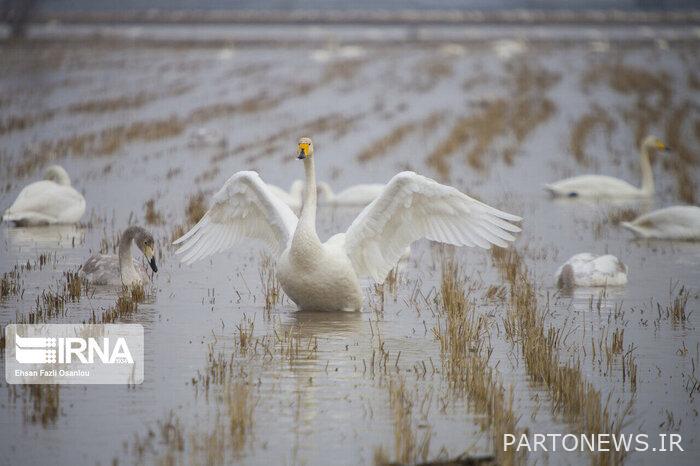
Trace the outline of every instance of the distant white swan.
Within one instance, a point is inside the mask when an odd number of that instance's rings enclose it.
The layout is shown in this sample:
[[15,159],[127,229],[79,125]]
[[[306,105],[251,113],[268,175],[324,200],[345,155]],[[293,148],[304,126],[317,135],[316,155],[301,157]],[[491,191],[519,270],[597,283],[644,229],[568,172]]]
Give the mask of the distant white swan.
[[312,140],[303,137],[298,143],[297,158],[304,160],[306,180],[302,210],[299,220],[289,207],[277,198],[256,172],[246,171],[235,173],[214,197],[212,207],[194,227],[174,243],[182,245],[176,253],[183,254],[182,262],[190,263],[228,249],[245,238],[261,239],[277,256],[277,276],[284,291],[301,310],[342,311],[359,311],[362,306],[362,294],[358,277],[369,277],[381,282],[396,264],[405,248],[420,238],[461,246],[477,246],[488,248],[493,244],[504,247],[515,238],[508,232],[517,232],[521,229],[507,221],[519,221],[520,217],[497,210],[473,199],[455,189],[411,172],[402,172],[392,178],[380,196],[360,213],[345,233],[337,234],[322,244],[315,230],[317,191]]
[[335,206],[366,206],[380,196],[387,185],[381,184],[360,184],[352,186],[343,190],[335,194],[329,184],[324,182],[318,182],[319,204],[325,204]]
[[[318,182],[317,187],[318,203],[320,205],[358,207],[363,207],[369,204],[381,194],[386,185],[382,184],[361,184],[350,187],[336,194],[333,191],[329,184],[325,182]],[[292,184],[288,192],[277,186],[267,183],[272,193],[272,194],[289,206],[292,210],[297,211],[301,209],[304,184],[303,180],[295,180]]]
[[5,212],[3,216],[3,221],[13,222],[20,226],[25,226],[55,224],[69,224],[78,222],[84,213],[86,205],[84,197],[71,186],[70,177],[64,169],[56,164],[46,169],[43,180],[32,183],[23,188],[14,202]]
[[627,282],[627,267],[616,257],[612,255],[606,255],[596,256],[590,253],[581,253],[573,256],[558,269],[555,275],[555,282],[559,288],[572,288],[576,286],[589,287],[612,286],[624,286]]
[[131,286],[145,284],[150,281],[147,271],[140,262],[132,257],[131,246],[133,241],[149,262],[150,267],[154,272],[158,271],[154,253],[154,238],[147,230],[139,226],[131,226],[122,233],[118,247],[118,255],[97,254],[90,257],[82,267],[81,272],[91,283],[98,285],[120,285]]
[[673,206],[650,212],[641,216],[630,222],[623,222],[622,225],[632,231],[637,237],[659,239],[684,240],[700,240],[700,207],[696,206]]
[[293,210],[297,211],[301,209],[302,201],[302,195],[304,188],[304,182],[299,179],[292,181],[289,192],[275,185],[268,184],[269,189],[273,195],[283,202]]
[[570,178],[546,185],[543,187],[555,197],[579,197],[610,198],[651,197],[654,193],[653,173],[650,161],[650,156],[653,151],[667,151],[665,144],[655,136],[647,136],[642,143],[640,153],[640,162],[642,178],[642,187],[638,188],[623,180],[612,177],[599,175],[587,175]]

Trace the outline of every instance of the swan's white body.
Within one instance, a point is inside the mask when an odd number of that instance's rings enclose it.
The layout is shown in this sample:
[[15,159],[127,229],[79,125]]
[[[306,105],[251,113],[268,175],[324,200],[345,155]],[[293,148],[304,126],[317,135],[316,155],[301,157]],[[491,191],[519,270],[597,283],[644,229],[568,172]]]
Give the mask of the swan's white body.
[[637,237],[657,239],[686,240],[700,240],[700,207],[696,206],[673,206],[650,212],[641,216],[630,222],[623,222],[622,225],[632,231]]
[[587,287],[616,286],[624,286],[627,282],[627,268],[617,257],[610,255],[606,255],[596,256],[590,253],[581,253],[573,256],[558,269],[555,275],[555,282],[559,288],[571,288],[576,286]]
[[642,178],[642,184],[641,189],[625,181],[614,177],[599,175],[586,175],[569,178],[545,185],[544,188],[556,197],[614,198],[640,198],[653,196],[654,190],[653,172],[651,167],[650,158],[651,151],[664,149],[663,145],[656,137],[650,136],[643,141],[640,151],[640,163]]
[[84,197],[71,186],[70,178],[63,168],[59,166],[51,166],[46,171],[44,180],[32,183],[23,188],[14,202],[5,212],[3,216],[3,221],[13,222],[21,226],[45,225],[50,224],[66,224],[77,223],[85,212],[86,203]]
[[81,268],[81,274],[91,283],[97,285],[132,286],[149,284],[150,278],[145,267],[138,261],[132,257],[131,246],[134,241],[150,262],[152,270],[157,271],[153,254],[153,238],[144,228],[133,226],[126,229],[121,236],[118,248],[118,255],[97,254],[90,257]]
[[278,257],[277,276],[284,291],[301,310],[318,311],[359,311],[363,305],[359,279],[366,276],[382,282],[396,264],[407,246],[417,239],[424,238],[456,245],[478,246],[488,248],[493,244],[504,246],[515,238],[508,232],[518,232],[519,228],[507,221],[519,221],[519,217],[495,209],[473,199],[455,189],[411,172],[399,173],[387,184],[382,194],[361,212],[345,233],[337,234],[324,243],[319,240],[315,228],[317,196],[312,143],[307,138],[300,141],[300,158],[304,158],[306,181],[302,211],[299,220],[287,205],[277,198],[255,172],[247,171],[235,173],[214,197],[212,207],[194,227],[175,242],[184,262],[189,263],[227,249],[246,237],[263,240]]
[[277,186],[270,184],[267,185],[273,195],[283,202],[293,210],[298,212],[301,208],[302,202],[302,193],[304,188],[304,184],[302,180],[295,180],[292,184],[288,192]]
[[642,190],[623,180],[608,176],[598,175],[584,175],[566,179],[553,183],[545,185],[545,189],[551,193],[554,197],[574,197],[597,198],[619,198],[624,197],[628,198],[643,197],[647,196]]
[[318,184],[319,192],[319,203],[335,206],[345,206],[352,207],[365,206],[369,204],[381,195],[387,185],[381,184],[361,184],[349,187],[343,190],[338,193],[334,193],[331,188],[327,183],[322,182]]

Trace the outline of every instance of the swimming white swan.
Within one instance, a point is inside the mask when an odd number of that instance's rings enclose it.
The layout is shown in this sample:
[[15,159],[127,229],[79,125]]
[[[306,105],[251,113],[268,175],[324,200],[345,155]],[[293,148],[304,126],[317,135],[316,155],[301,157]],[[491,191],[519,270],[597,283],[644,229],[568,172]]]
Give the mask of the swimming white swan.
[[696,206],[671,206],[642,215],[631,222],[623,222],[622,225],[632,231],[637,237],[659,239],[686,240],[700,240],[700,207]]
[[319,203],[335,206],[366,206],[382,194],[386,185],[382,184],[361,184],[349,187],[335,194],[329,184],[324,182],[318,182]]
[[154,254],[154,238],[147,230],[139,226],[131,226],[122,233],[118,247],[118,255],[112,255],[99,254],[91,256],[82,267],[81,272],[91,283],[98,285],[120,285],[131,286],[149,283],[150,279],[146,270],[141,263],[132,257],[131,246],[133,241],[149,262],[150,267],[154,272],[158,271]]
[[555,282],[559,288],[572,288],[576,286],[588,287],[611,286],[624,286],[627,282],[627,268],[617,257],[610,255],[606,255],[596,256],[590,253],[581,253],[573,256],[559,268],[555,274]]
[[654,136],[648,136],[642,141],[640,152],[640,162],[642,178],[642,185],[640,189],[623,180],[612,177],[599,175],[587,175],[570,178],[546,185],[543,187],[555,197],[581,197],[610,198],[649,197],[654,194],[654,188],[653,173],[650,161],[650,156],[653,151],[666,151],[667,149],[664,143]]
[[270,184],[267,185],[273,195],[289,206],[292,210],[297,211],[301,209],[302,201],[302,194],[304,187],[304,182],[301,180],[295,180],[292,184],[288,192],[277,186]]
[[[361,184],[350,187],[336,194],[333,191],[329,184],[324,182],[318,182],[317,187],[318,203],[331,206],[353,206],[355,207],[366,206],[379,196],[385,188],[385,184]],[[304,184],[303,180],[295,180],[292,184],[288,192],[277,186],[267,183],[272,193],[272,194],[289,206],[292,210],[297,211],[301,209]]]
[[361,212],[345,233],[336,234],[323,244],[319,239],[316,230],[317,189],[315,176],[313,143],[309,138],[301,138],[298,144],[297,158],[304,160],[306,180],[302,210],[299,220],[288,206],[275,197],[256,172],[244,171],[234,174],[215,195],[210,209],[194,227],[174,243],[182,245],[176,253],[183,254],[182,262],[190,263],[227,249],[247,237],[264,241],[277,257],[277,276],[284,291],[301,310],[344,311],[359,311],[363,305],[359,277],[370,277],[377,281],[383,281],[406,247],[420,238],[462,246],[479,246],[488,249],[492,243],[504,247],[515,238],[508,232],[517,232],[521,229],[507,221],[519,221],[520,217],[497,210],[473,199],[455,189],[411,172],[402,172],[392,178],[381,195]]
[[3,221],[13,222],[18,225],[23,226],[54,224],[68,224],[78,222],[84,213],[86,205],[84,197],[71,186],[70,177],[64,169],[56,164],[46,169],[43,180],[32,183],[23,188],[14,202],[5,212],[3,216]]

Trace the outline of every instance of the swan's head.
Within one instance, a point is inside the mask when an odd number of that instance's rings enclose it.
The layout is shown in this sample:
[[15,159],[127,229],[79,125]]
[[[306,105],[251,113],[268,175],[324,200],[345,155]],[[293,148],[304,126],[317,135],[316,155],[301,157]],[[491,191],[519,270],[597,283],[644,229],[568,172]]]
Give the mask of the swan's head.
[[655,151],[659,151],[666,152],[670,150],[665,144],[662,140],[655,136],[649,135],[644,139],[642,143],[642,147],[648,149]]
[[155,244],[153,236],[148,232],[144,230],[142,230],[135,236],[134,241],[137,246],[142,252],[148,261],[151,268],[154,273],[158,271],[154,253],[154,246]]
[[47,180],[52,181],[58,184],[66,186],[70,186],[71,184],[70,178],[68,174],[64,168],[58,165],[51,165],[45,170],[44,175],[44,179]]
[[310,138],[306,137],[302,137],[298,143],[297,158],[302,160],[313,156],[313,144]]

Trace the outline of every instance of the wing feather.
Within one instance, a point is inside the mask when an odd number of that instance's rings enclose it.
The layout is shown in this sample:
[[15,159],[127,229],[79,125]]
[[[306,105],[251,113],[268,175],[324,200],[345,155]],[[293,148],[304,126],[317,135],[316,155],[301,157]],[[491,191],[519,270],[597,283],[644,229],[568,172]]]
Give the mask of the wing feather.
[[403,172],[396,175],[387,185],[381,195],[364,209],[347,230],[344,242],[346,251],[358,275],[372,278],[378,281],[382,281],[399,259],[405,248],[420,238],[461,246],[477,246],[487,249],[493,244],[503,247],[515,239],[512,234],[520,231],[519,227],[510,223],[520,221],[521,217],[498,210],[469,197],[458,190],[412,172]]
[[242,171],[233,175],[214,196],[211,207],[197,224],[173,243],[182,245],[176,252],[182,255],[181,261],[191,263],[217,253],[228,249],[247,238],[260,240],[268,246],[273,254],[280,254],[290,241],[298,220],[296,216],[284,202],[277,198],[255,171]]

